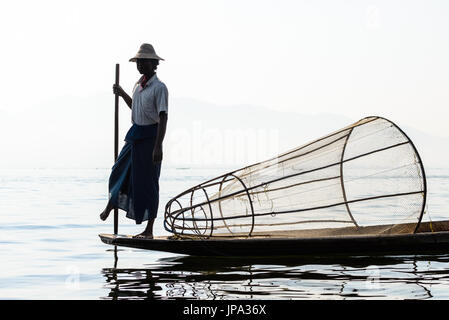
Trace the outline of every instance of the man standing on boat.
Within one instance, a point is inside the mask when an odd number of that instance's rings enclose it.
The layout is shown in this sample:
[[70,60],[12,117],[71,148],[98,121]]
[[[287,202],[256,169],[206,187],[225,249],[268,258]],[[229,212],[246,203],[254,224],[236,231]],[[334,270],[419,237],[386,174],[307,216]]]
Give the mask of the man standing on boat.
[[127,217],[134,220],[138,224],[148,220],[145,230],[134,237],[152,239],[153,235],[153,224],[157,214],[159,199],[159,180],[162,157],[162,145],[166,130],[168,106],[168,90],[164,83],[159,80],[156,74],[156,70],[160,60],[165,60],[157,55],[152,45],[144,43],[140,48],[135,57],[131,58],[129,62],[136,62],[137,69],[142,75],[134,87],[132,98],[118,85],[113,85],[113,92],[121,97],[132,111],[132,125],[125,138],[126,142],[113,167],[109,180],[109,200],[106,207],[99,217],[105,221],[114,208],[119,208],[127,212]]

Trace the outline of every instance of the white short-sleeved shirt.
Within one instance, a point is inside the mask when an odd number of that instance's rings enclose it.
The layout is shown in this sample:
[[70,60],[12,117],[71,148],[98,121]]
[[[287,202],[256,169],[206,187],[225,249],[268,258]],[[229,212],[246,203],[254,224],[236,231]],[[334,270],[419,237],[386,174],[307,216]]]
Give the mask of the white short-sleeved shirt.
[[143,78],[142,76],[133,88],[132,103],[132,123],[139,125],[149,125],[159,123],[159,114],[162,110],[168,113],[168,90],[164,83],[159,80],[155,73],[147,82],[142,89],[141,83]]

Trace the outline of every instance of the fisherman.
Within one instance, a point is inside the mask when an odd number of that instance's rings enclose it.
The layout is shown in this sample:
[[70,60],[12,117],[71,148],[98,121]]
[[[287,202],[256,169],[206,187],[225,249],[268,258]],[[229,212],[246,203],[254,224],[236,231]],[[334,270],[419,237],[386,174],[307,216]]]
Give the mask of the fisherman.
[[163,154],[162,145],[166,130],[168,106],[168,91],[166,85],[157,78],[156,70],[160,60],[165,60],[157,55],[152,45],[144,42],[135,57],[131,58],[129,62],[136,62],[137,69],[142,76],[134,86],[132,98],[118,85],[113,84],[113,93],[121,96],[132,112],[132,125],[125,138],[125,143],[113,167],[109,180],[109,200],[105,209],[100,215],[101,220],[106,220],[112,210],[116,207],[127,212],[127,217],[134,220],[138,224],[148,220],[145,230],[134,238],[153,239],[153,226],[157,213],[159,201],[159,178]]

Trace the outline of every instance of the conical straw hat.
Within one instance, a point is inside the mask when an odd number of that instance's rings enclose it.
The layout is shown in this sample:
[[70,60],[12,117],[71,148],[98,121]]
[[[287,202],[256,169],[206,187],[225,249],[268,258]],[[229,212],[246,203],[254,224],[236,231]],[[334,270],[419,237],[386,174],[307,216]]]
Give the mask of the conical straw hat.
[[158,56],[155,51],[152,45],[150,44],[145,43],[141,45],[139,50],[135,57],[131,58],[129,61],[131,62],[135,62],[138,58],[143,59],[151,59],[164,60],[164,59]]

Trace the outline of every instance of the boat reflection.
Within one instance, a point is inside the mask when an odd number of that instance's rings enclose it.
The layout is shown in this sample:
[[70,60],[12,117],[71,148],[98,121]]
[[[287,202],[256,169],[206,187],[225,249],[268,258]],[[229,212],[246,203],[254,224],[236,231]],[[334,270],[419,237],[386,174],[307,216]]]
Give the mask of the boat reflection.
[[447,285],[449,255],[364,256],[346,256],[270,257],[253,258],[231,257],[207,257],[177,256],[158,260],[156,264],[149,265],[142,268],[117,268],[117,251],[115,250],[115,262],[113,268],[104,268],[102,272],[105,278],[105,287],[110,290],[108,295],[102,299],[206,299],[212,300],[235,299],[413,299],[432,299],[432,286]]

